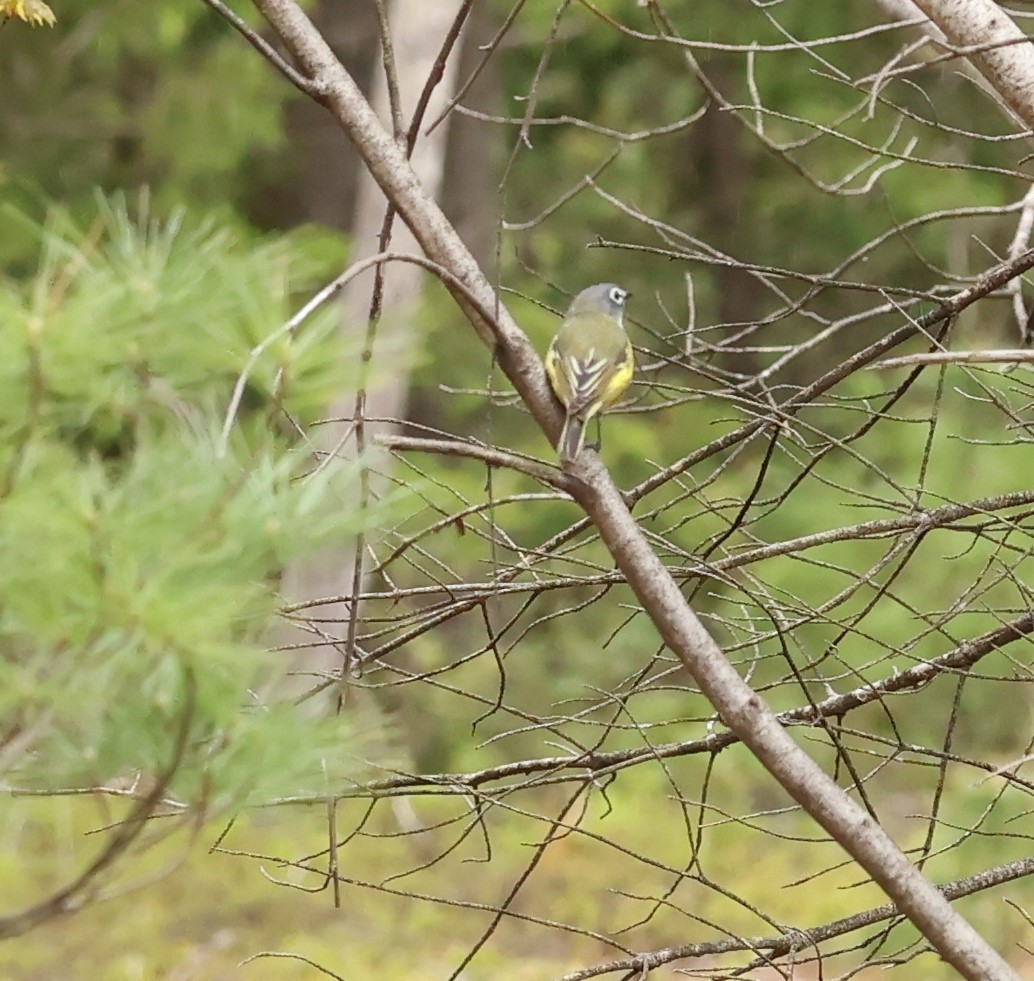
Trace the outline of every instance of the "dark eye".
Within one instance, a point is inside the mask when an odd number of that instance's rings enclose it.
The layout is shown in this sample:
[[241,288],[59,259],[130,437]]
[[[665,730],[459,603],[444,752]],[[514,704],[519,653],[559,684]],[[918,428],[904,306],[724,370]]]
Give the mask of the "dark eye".
[[620,287],[614,285],[609,292],[609,297],[612,302],[618,305],[623,305],[629,295],[627,291]]

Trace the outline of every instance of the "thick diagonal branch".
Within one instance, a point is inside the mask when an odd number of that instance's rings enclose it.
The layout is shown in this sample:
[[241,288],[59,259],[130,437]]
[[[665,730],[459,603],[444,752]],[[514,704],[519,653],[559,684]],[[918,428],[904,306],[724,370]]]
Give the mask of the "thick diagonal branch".
[[1029,129],[1034,130],[1034,47],[1024,33],[1001,7],[991,0],[911,0],[929,18],[959,54],[967,58],[988,82],[998,95]]

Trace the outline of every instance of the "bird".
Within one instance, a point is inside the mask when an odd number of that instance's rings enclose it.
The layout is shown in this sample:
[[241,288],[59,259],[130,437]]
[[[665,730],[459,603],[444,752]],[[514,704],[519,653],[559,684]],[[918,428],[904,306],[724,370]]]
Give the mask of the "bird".
[[635,366],[633,349],[623,327],[623,315],[630,292],[615,283],[599,283],[588,287],[575,296],[546,354],[545,369],[553,390],[565,409],[565,421],[557,446],[561,462],[576,460],[584,447],[586,423],[594,418],[614,405],[629,386],[634,374]]

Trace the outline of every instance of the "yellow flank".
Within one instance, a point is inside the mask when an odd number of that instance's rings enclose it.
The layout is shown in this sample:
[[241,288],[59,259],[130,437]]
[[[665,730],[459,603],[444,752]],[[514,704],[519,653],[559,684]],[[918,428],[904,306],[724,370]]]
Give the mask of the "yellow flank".
[[616,367],[612,376],[607,382],[600,399],[600,411],[608,409],[618,402],[629,386],[633,378],[635,368],[634,355],[630,342],[627,347],[627,357],[620,365]]
[[603,283],[585,289],[574,300],[546,354],[545,368],[553,389],[566,411],[565,423],[557,445],[562,461],[575,460],[584,446],[585,427],[590,419],[613,406],[627,389],[633,377],[635,366],[633,349],[621,323],[628,292],[615,284]]

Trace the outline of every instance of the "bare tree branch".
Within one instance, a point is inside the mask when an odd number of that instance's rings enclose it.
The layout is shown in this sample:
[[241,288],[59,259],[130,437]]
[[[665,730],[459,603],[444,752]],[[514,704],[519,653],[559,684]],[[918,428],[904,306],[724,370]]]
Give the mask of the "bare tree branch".
[[[571,468],[572,492],[591,519],[668,647],[678,656],[724,719],[796,800],[863,866],[947,961],[968,978],[995,981],[1015,978],[1006,963],[897,848],[873,817],[846,795],[791,738],[762,700],[740,677],[688,605],[679,588],[632,517],[604,467],[594,455],[588,453]],[[497,352],[502,367],[538,421],[554,437],[560,421],[537,356],[522,332],[502,308],[494,323],[481,312],[497,304],[491,285],[434,202],[426,195],[396,143],[384,129],[355,84],[301,10],[288,0],[256,0],[256,5],[322,93],[321,100],[338,120],[387,196],[394,203],[430,259],[450,270],[465,289],[453,289],[454,297],[483,341]]]
[[75,911],[88,903],[98,890],[101,877],[132,845],[143,831],[161,803],[172,780],[179,769],[188,746],[196,703],[196,687],[192,671],[184,669],[185,703],[179,714],[179,725],[172,748],[171,758],[165,768],[154,776],[151,788],[136,800],[129,812],[118,824],[100,852],[80,874],[45,900],[26,909],[0,918],[0,940],[18,936],[49,920]]
[[[642,974],[663,965],[690,958],[705,958],[732,951],[764,951],[772,958],[806,950],[832,938],[848,934],[867,926],[893,919],[901,914],[893,904],[887,904],[814,928],[793,928],[775,937],[733,938],[723,941],[684,945],[638,954],[630,958],[619,959],[566,974],[557,981],[583,981],[608,974],[623,972],[628,976],[635,972]],[[948,899],[957,899],[1003,883],[1034,874],[1034,858],[1012,863],[993,870],[943,885],[939,888]],[[756,963],[748,966],[747,970],[763,966]]]

